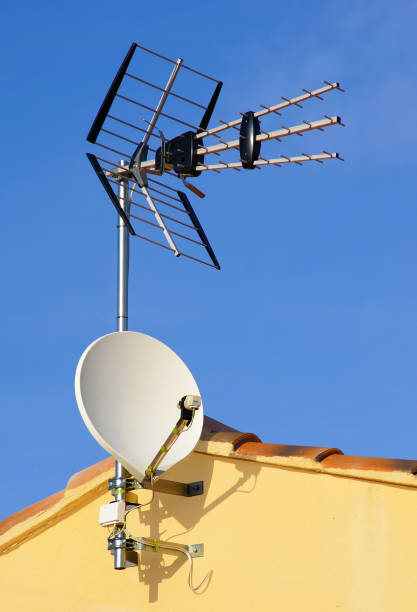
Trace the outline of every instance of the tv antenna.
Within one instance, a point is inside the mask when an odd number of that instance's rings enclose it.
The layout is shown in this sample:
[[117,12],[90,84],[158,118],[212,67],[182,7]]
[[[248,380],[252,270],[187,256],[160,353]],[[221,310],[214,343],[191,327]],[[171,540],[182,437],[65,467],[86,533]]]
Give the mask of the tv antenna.
[[[237,171],[259,169],[269,166],[279,167],[313,161],[319,163],[333,159],[342,160],[338,153],[325,151],[267,158],[261,155],[261,149],[267,142],[284,143],[291,136],[297,136],[343,124],[339,116],[324,115],[318,120],[304,120],[294,125],[280,125],[278,129],[267,131],[261,128],[261,119],[280,117],[285,110],[299,108],[311,99],[323,100],[324,95],[335,90],[344,91],[337,82],[323,81],[324,85],[314,90],[303,89],[301,94],[291,98],[282,97],[280,102],[270,106],[260,105],[260,110],[241,113],[239,118],[223,122],[212,128],[208,127],[222,88],[222,82],[185,64],[181,58],[173,60],[133,42],[113,80],[87,136],[88,141],[106,151],[106,157],[86,154],[114,206],[131,234],[172,252],[177,257],[181,255],[218,269],[220,265],[192,206],[182,187],[184,186],[201,198],[206,196],[191,181],[207,171],[219,172],[229,169]],[[147,78],[132,72],[131,67],[139,51],[142,61],[144,56],[158,62],[158,72],[168,64],[173,67],[166,84],[158,84],[151,81],[155,72],[151,69]],[[219,154],[239,154],[239,160],[221,160]],[[192,100],[196,91],[206,93],[207,99]],[[112,186],[120,186],[123,181],[125,192],[116,194]],[[127,161],[119,162],[115,154]],[[203,250],[207,258],[202,259],[200,254]],[[155,232],[151,237],[146,230]]]
[[[191,584],[192,558],[203,555],[203,544],[186,545],[132,537],[126,530],[126,514],[140,505],[131,490],[143,488],[183,496],[203,494],[203,482],[177,483],[160,478],[161,474],[190,453],[200,437],[203,420],[203,412],[199,390],[188,368],[172,350],[157,340],[143,334],[128,331],[129,234],[173,253],[217,269],[220,265],[183,186],[200,198],[206,197],[191,181],[207,171],[217,172],[261,169],[267,166],[279,167],[313,161],[320,163],[332,159],[342,159],[337,153],[325,152],[263,157],[260,149],[269,142],[285,143],[291,137],[342,124],[340,117],[325,115],[319,120],[306,120],[267,131],[261,127],[260,119],[280,117],[285,110],[298,108],[311,99],[323,100],[324,95],[335,90],[343,91],[337,82],[324,81],[324,85],[291,98],[282,97],[279,103],[243,113],[236,119],[208,128],[222,87],[222,82],[184,64],[182,59],[173,60],[133,42],[112,82],[87,136],[87,141],[107,151],[101,155],[87,153],[87,157],[118,214],[117,332],[98,339],[86,349],[79,362],[76,374],[76,398],[83,420],[93,436],[116,460],[114,477],[108,481],[115,501],[100,508],[100,524],[113,527],[107,545],[114,555],[114,568],[121,569],[138,563],[137,551],[145,549],[183,552],[190,560],[189,587],[197,591],[209,575],[196,588]],[[141,76],[130,70],[139,52],[150,61],[172,66],[166,84],[154,83],[154,76],[162,70],[141,62]],[[237,154],[239,159],[220,159],[220,155]],[[173,124],[181,126],[176,133]],[[198,90],[199,100],[193,99]]]

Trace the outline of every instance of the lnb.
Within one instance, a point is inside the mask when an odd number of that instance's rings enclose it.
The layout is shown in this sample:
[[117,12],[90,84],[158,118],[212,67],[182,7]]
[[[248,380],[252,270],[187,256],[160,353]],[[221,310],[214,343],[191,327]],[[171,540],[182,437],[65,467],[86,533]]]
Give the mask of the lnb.
[[201,397],[196,395],[187,395],[182,397],[180,401],[178,402],[177,407],[182,410],[182,409],[191,410],[196,410],[200,408],[201,404]]

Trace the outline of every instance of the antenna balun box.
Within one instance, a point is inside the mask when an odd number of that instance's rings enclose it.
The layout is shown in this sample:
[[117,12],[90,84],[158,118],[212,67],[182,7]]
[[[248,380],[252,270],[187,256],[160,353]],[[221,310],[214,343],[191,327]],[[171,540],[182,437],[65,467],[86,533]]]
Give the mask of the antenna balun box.
[[125,501],[115,501],[103,505],[100,507],[99,516],[99,521],[100,525],[105,526],[111,525],[119,523],[124,523],[125,519]]

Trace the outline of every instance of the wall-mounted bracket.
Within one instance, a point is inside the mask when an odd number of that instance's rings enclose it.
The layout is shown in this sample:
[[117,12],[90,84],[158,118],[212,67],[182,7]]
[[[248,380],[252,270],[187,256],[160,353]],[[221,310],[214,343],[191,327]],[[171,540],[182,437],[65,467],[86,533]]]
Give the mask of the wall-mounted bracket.
[[127,479],[126,484],[127,490],[140,489],[144,489],[151,490],[153,488],[154,492],[164,493],[186,497],[190,497],[204,494],[204,485],[203,481],[199,481],[188,483],[183,483],[175,481],[160,479],[155,480],[152,486],[150,480],[145,480],[140,483],[135,479]]
[[189,553],[192,558],[201,557],[205,556],[204,555],[204,546],[203,542],[198,544],[186,545],[186,547]]
[[[200,481],[184,483],[162,479],[155,480],[152,485],[150,480],[145,480],[141,483],[135,478],[110,478],[108,482],[108,487],[114,497],[116,495],[122,491],[125,493],[129,491],[144,489],[150,490],[153,488],[154,492],[190,497],[204,494],[204,482]],[[137,505],[133,499],[130,501],[126,500],[128,504],[132,504]]]
[[148,538],[139,538],[134,540],[131,545],[132,539],[127,539],[127,547],[131,546],[135,551],[144,550],[149,550],[153,552],[176,552],[176,550],[188,552],[192,558],[203,557],[204,555],[204,543],[192,544],[185,544]]
[[134,509],[140,507],[140,503],[139,503],[137,495],[132,492],[133,491],[127,491],[126,494],[125,498],[126,506],[126,511],[129,512]]
[[[137,538],[127,538],[121,533],[117,533],[108,539],[108,549],[114,557],[120,549],[123,549],[125,554],[125,567],[132,567],[137,566],[139,561],[138,551],[144,550],[169,554],[174,554],[177,552],[183,552],[193,558],[204,557],[204,543],[190,544],[182,544],[174,542],[141,537]],[[124,568],[115,568],[119,570]]]

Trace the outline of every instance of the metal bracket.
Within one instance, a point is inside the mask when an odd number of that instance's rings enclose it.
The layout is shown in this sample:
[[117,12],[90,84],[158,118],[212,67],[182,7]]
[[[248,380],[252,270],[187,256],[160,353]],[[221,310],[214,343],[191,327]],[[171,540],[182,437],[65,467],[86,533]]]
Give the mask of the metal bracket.
[[140,168],[143,161],[146,161],[149,147],[142,142],[138,146],[135,151],[131,159],[129,166],[129,170],[133,175],[137,183],[141,187],[148,187],[148,182],[146,172],[141,172]]
[[128,512],[140,506],[137,495],[131,492],[132,491],[127,491],[125,497],[126,509]]
[[[174,542],[158,540],[154,540],[154,543],[134,540],[133,550],[150,550],[153,552],[173,553],[177,552],[177,549],[181,549],[189,553],[192,558],[200,557],[204,556],[204,543],[192,544],[181,544]],[[169,548],[172,546],[177,548]]]
[[204,555],[204,546],[203,542],[198,544],[186,545],[186,547],[191,557],[195,558],[198,557],[203,557]]
[[[154,492],[164,493],[173,495],[177,495],[185,497],[190,497],[204,494],[204,481],[199,481],[188,483],[184,483],[162,479],[156,479],[153,484],[153,488]],[[118,489],[120,489],[127,491],[142,489],[152,490],[152,485],[150,480],[146,480],[139,482],[135,477],[123,479],[111,478],[108,482],[109,490],[112,490],[113,496]]]
[[126,567],[137,567],[139,564],[139,558],[138,553],[134,550],[126,550]]
[[[138,551],[145,550],[167,554],[174,554],[181,549],[193,558],[204,557],[204,543],[190,544],[180,544],[168,541],[162,541],[156,540],[152,543],[138,540],[131,538],[112,538],[108,540],[108,549],[114,557],[116,550],[121,548],[125,548],[125,567],[133,567],[138,565],[139,561]],[[170,547],[175,545],[175,549]]]
[[[155,481],[153,485],[154,492],[164,493],[186,497],[190,497],[204,494],[204,485],[203,481],[199,481],[188,483],[184,483],[162,479]],[[140,488],[151,489],[151,485],[150,481],[142,481]]]

